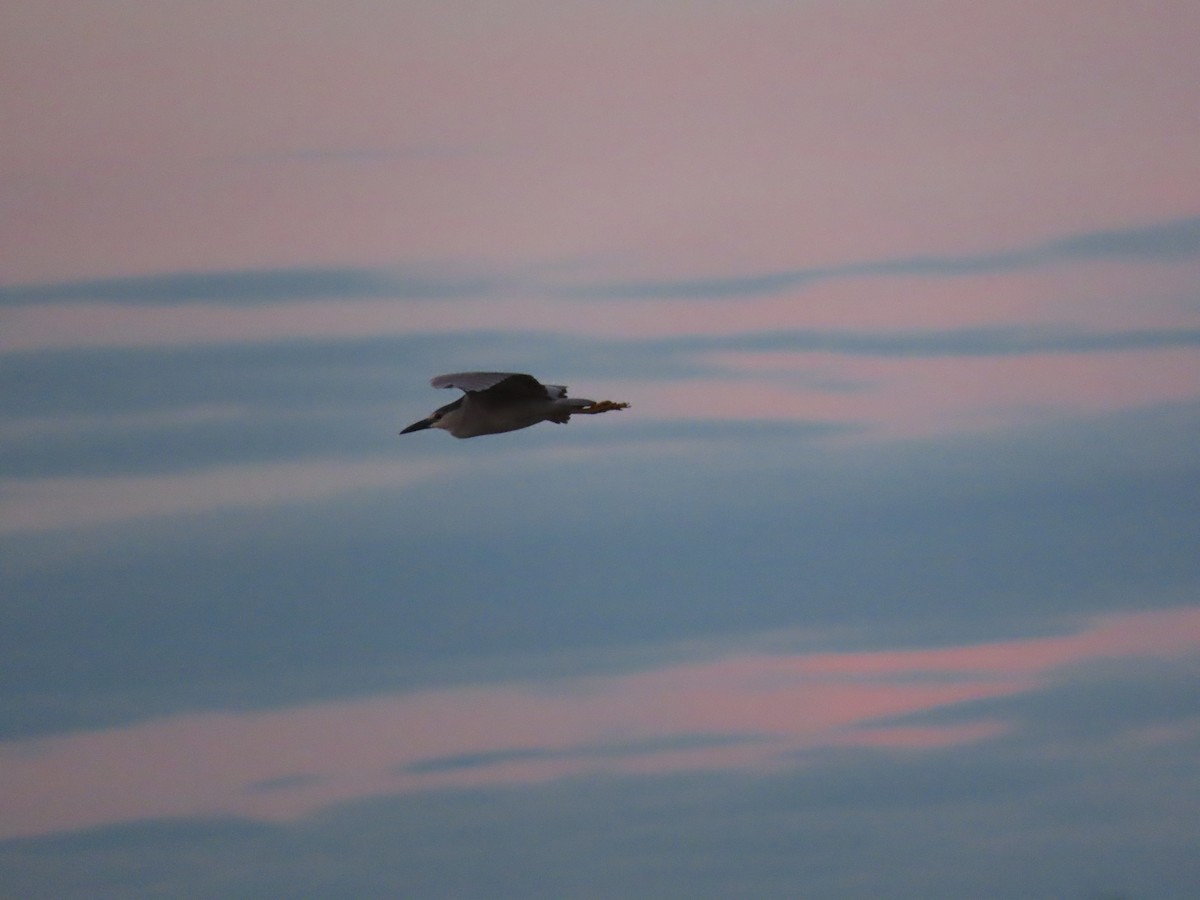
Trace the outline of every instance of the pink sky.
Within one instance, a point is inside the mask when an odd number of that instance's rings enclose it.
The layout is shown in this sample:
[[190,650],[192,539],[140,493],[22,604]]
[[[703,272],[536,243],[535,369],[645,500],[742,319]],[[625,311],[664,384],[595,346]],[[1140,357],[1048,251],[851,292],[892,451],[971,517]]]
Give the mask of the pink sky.
[[639,274],[756,271],[925,252],[979,250],[1121,223],[1193,214],[1200,198],[1195,132],[1199,8],[1188,2],[1157,3],[1151,16],[1117,0],[1044,3],[1034,15],[1018,4],[900,3],[604,4],[346,3],[222,2],[166,7],[146,0],[59,4],[53,16],[40,3],[18,0],[0,10],[0,81],[6,85],[6,135],[0,163],[10,177],[0,231],[7,282],[42,281],[160,271],[331,263],[373,264],[438,260],[509,266],[598,258]]

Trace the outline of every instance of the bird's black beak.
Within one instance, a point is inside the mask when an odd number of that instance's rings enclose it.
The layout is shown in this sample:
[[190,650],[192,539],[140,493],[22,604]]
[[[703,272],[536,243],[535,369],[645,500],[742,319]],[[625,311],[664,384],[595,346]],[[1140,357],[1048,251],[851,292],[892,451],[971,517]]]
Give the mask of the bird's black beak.
[[428,418],[414,423],[405,428],[399,433],[401,435],[428,429],[432,426],[432,420]]

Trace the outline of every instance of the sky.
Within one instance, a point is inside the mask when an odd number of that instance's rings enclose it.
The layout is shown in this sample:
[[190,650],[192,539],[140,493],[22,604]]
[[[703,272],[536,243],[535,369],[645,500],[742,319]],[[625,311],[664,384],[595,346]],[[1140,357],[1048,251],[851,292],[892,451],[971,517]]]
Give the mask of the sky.
[[[13,0],[0,6],[0,809],[0,895],[27,898],[508,898],[1190,898],[1200,895],[1200,457],[1200,5],[1187,1],[941,2],[310,0],[184,3]],[[440,432],[397,433],[454,396],[428,386],[432,375],[474,369],[524,372],[629,410],[462,442]]]

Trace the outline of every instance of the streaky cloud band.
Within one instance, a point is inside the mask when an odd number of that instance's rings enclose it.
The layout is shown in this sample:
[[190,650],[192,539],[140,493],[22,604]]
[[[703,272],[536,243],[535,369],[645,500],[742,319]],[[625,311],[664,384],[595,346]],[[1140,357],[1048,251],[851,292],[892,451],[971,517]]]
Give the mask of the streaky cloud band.
[[55,302],[108,302],[167,306],[201,301],[232,305],[253,305],[325,298],[438,299],[474,297],[499,288],[497,280],[478,277],[444,277],[379,269],[347,267],[298,267],[292,268],[187,272],[0,287],[0,307]]
[[468,299],[493,294],[514,286],[575,300],[670,299],[716,299],[767,295],[831,280],[896,276],[951,277],[1005,272],[1064,263],[1109,259],[1137,259],[1167,262],[1200,257],[1200,216],[1137,227],[1091,231],[1022,248],[967,255],[923,255],[744,275],[557,285],[540,284],[536,278],[444,274],[365,267],[314,267],[176,272],[162,274],[0,286],[0,307],[59,302],[112,302],[165,306],[202,301],[232,305],[259,305],[324,298],[433,299]]
[[769,294],[831,280],[896,276],[945,277],[1000,273],[1064,263],[1108,259],[1173,261],[1200,256],[1200,215],[1141,227],[1092,231],[1027,247],[970,255],[925,255],[740,276],[615,282],[580,286],[566,289],[567,295],[580,299],[716,299]]

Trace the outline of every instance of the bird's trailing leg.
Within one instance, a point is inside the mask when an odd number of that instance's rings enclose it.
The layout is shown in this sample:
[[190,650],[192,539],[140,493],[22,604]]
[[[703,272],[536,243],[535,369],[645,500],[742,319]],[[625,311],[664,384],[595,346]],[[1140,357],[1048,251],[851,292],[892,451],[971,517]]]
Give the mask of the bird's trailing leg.
[[595,403],[589,406],[574,410],[572,414],[596,414],[616,410],[626,409],[630,407],[629,403],[604,400]]

